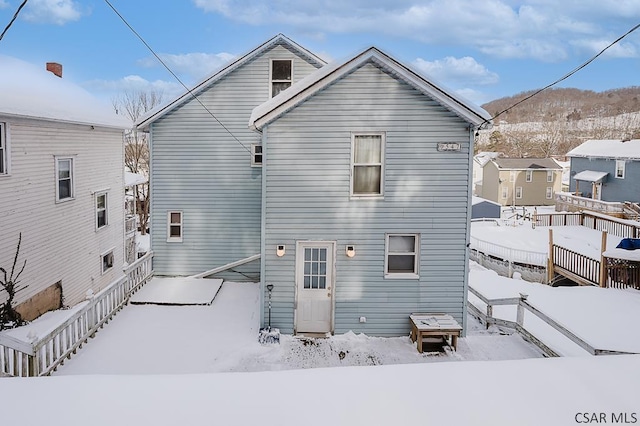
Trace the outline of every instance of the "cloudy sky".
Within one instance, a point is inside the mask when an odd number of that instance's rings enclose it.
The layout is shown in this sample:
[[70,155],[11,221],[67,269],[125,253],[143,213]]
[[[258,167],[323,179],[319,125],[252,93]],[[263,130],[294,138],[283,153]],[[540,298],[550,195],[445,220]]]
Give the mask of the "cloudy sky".
[[[479,104],[501,97],[542,87],[569,72],[640,22],[640,0],[279,0],[261,1],[239,0],[109,0],[113,6],[187,85],[194,84],[228,61],[247,52],[278,33],[283,33],[311,51],[329,60],[345,58],[373,45]],[[55,61],[63,64],[65,77],[102,97],[110,97],[125,90],[160,89],[168,98],[182,89],[104,0],[29,0],[0,43],[0,54],[16,57],[35,64]],[[560,85],[598,91],[640,84],[640,29],[628,36],[587,67]],[[0,31],[4,29],[23,0],[0,0]]]

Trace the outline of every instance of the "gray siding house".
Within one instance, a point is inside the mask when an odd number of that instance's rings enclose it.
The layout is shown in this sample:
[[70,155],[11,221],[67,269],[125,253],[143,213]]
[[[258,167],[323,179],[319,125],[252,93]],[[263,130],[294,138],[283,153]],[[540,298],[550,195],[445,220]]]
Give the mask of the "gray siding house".
[[473,142],[476,129],[491,119],[482,108],[473,106],[375,48],[370,48],[346,61],[326,66],[255,109],[251,115],[250,126],[261,134],[263,159],[262,174],[262,261],[261,270],[262,284],[274,284],[272,325],[287,333],[343,333],[351,330],[379,336],[407,335],[409,328],[409,314],[416,312],[442,312],[451,314],[466,328],[467,273]]
[[626,141],[616,140],[589,140],[567,153],[571,161],[570,170],[570,191],[585,197],[610,202],[640,202],[640,139]]
[[[137,127],[150,132],[151,232],[151,247],[154,252],[154,271],[160,275],[192,275],[260,254],[262,171],[260,167],[260,137],[246,126],[252,109],[287,87],[324,65],[324,61],[283,35],[277,35],[202,81],[189,92],[150,112],[137,123]],[[259,280],[259,260],[236,268],[220,278]]]

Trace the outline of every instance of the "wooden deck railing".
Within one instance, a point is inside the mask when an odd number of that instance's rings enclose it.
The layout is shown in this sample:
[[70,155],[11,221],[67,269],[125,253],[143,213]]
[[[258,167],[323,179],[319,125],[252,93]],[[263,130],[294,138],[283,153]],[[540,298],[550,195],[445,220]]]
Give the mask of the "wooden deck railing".
[[[520,297],[497,299],[489,299],[469,285],[468,290],[486,305],[486,312],[483,312],[470,301],[467,302],[470,313],[488,326],[492,324],[514,329],[526,339],[540,348],[543,352],[549,356],[555,357],[559,356],[558,352],[548,346],[539,338],[534,335],[525,326],[525,310],[534,315],[592,355],[615,354],[622,354],[627,352],[616,351],[596,348],[558,322],[527,301],[528,296],[520,293]],[[517,305],[516,322],[494,317],[493,314],[493,307],[499,305]]]
[[606,270],[607,277],[605,282],[607,287],[618,288],[632,288],[640,290],[640,262],[615,258],[604,257],[604,267]]
[[127,303],[130,296],[153,276],[152,264],[153,252],[150,252],[125,269],[125,275],[89,299],[81,309],[45,336],[41,337],[30,343],[24,342],[7,335],[0,335],[0,371],[9,375],[26,377],[48,375],[73,354]]
[[547,262],[547,254],[543,252],[537,252],[518,249],[497,244],[471,236],[470,239],[470,248],[478,251],[487,255],[495,256],[506,261],[539,266],[545,266]]
[[561,192],[556,194],[556,207],[558,207],[562,210],[574,211],[579,210],[589,210],[609,214],[613,214],[622,216],[624,213],[624,204],[619,202],[608,202],[579,196],[568,193]]
[[535,226],[582,226],[599,231],[606,231],[610,234],[623,238],[640,238],[640,222],[636,225],[630,221],[596,213],[584,211],[575,213],[563,213],[541,214],[533,215]]
[[561,268],[565,271],[585,280],[594,285],[599,285],[600,279],[600,261],[555,244],[553,246],[553,263],[554,269],[557,267]]

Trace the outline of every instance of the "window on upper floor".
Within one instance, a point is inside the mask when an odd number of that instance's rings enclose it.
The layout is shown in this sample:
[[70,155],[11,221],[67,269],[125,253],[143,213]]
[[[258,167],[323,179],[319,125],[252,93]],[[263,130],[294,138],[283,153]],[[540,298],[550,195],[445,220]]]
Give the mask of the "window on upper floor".
[[271,92],[271,97],[275,96],[292,85],[292,60],[271,60],[271,84],[270,88]]
[[554,180],[554,171],[550,170],[548,170],[547,173],[547,182],[553,182]]
[[252,144],[251,147],[251,166],[254,167],[260,167],[262,166],[263,160],[262,145],[260,144]]
[[532,182],[533,172],[533,170],[526,170],[526,182]]
[[384,153],[385,137],[384,133],[373,133],[369,134],[352,134],[351,177],[351,196],[358,198],[363,198],[380,197],[383,195],[384,159]]
[[385,277],[390,278],[418,278],[419,270],[419,234],[387,234],[385,248]]
[[74,159],[71,157],[55,157],[56,187],[56,202],[68,201],[74,199]]
[[183,242],[183,213],[180,211],[169,211],[167,214],[167,242]]
[[9,159],[8,140],[6,130],[6,124],[0,122],[0,175],[4,175],[8,174],[9,164],[8,157]]
[[96,229],[102,228],[108,225],[108,201],[107,192],[100,192],[95,195],[96,207]]
[[620,179],[624,179],[625,175],[625,168],[626,164],[625,160],[616,160],[615,171],[615,177]]

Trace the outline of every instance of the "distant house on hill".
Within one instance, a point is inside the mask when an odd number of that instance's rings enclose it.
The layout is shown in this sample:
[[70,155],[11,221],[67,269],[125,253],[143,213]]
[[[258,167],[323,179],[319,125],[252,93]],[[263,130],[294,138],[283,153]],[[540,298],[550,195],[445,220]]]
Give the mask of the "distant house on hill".
[[521,206],[554,205],[554,194],[561,191],[562,179],[562,167],[553,158],[493,158],[486,162],[483,168],[482,179],[480,190],[475,192],[477,196],[496,202],[504,206]]
[[[102,104],[81,88],[49,72],[14,58],[0,56],[0,179],[0,267],[11,268],[19,235],[23,234],[18,262],[28,261],[20,280],[26,289],[18,293],[15,300],[24,319],[30,320],[51,309],[56,309],[62,305],[71,306],[85,299],[88,290],[96,292],[123,276],[124,240],[123,130],[130,124],[115,113],[108,103]],[[5,301],[7,294],[0,291],[0,302]],[[61,75],[62,66],[53,67]]]
[[570,191],[587,198],[611,202],[621,202],[628,201],[636,203],[640,201],[640,139],[623,141],[619,140],[589,140],[567,153],[571,161],[570,172]]

